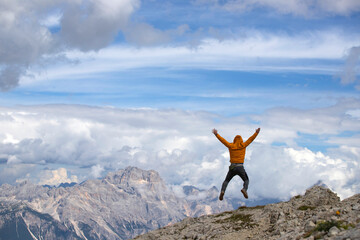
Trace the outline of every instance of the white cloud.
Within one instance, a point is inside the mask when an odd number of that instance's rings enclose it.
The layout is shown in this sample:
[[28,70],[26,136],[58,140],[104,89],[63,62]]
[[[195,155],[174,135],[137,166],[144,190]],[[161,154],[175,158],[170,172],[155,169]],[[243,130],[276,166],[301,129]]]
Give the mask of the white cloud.
[[305,189],[311,186],[320,180],[339,194],[341,198],[349,197],[351,193],[354,194],[360,190],[359,188],[353,193],[353,183],[357,183],[359,179],[354,173],[360,170],[358,165],[355,169],[353,163],[339,158],[333,158],[320,152],[314,152],[304,148],[297,148],[299,149],[290,148],[261,146],[256,146],[247,164],[248,175],[250,176],[250,181],[249,194],[253,194],[273,198],[281,197],[285,199],[288,198],[290,193],[293,195],[303,193]]
[[[53,165],[64,166],[76,176],[81,179],[92,177],[99,177],[106,171],[114,171],[130,165],[146,169],[155,169],[170,185],[193,185],[200,188],[208,188],[214,185],[219,188],[226,175],[229,162],[227,150],[211,133],[211,129],[215,127],[230,142],[234,135],[240,133],[245,140],[260,126],[262,130],[255,142],[247,149],[246,166],[250,179],[249,193],[254,197],[288,198],[292,194],[299,193],[320,180],[334,189],[343,197],[358,190],[360,180],[355,173],[359,170],[359,147],[357,135],[342,136],[342,132],[355,132],[360,130],[359,120],[348,115],[349,111],[359,108],[359,100],[349,99],[327,108],[306,110],[286,109],[275,109],[256,116],[227,118],[209,113],[173,110],[101,108],[69,105],[65,106],[59,105],[0,108],[0,133],[0,147],[4,161],[0,162],[2,173],[9,170],[6,178],[0,178],[1,182],[13,182],[29,173],[43,183],[56,183],[73,181],[64,170],[49,171],[42,177],[29,168],[28,172],[22,166],[31,164],[40,168]],[[299,133],[313,134],[322,145],[330,144],[327,151],[311,151],[312,139],[303,139],[301,144],[298,143]],[[236,178],[229,185],[228,194],[239,196],[239,189],[242,185],[241,180]],[[277,142],[284,142],[285,146],[272,146]],[[5,141],[10,136],[18,141]],[[252,120],[259,121],[259,125],[253,125]],[[82,172],[74,172],[81,168]],[[215,117],[219,122],[214,122]]]
[[[64,68],[58,65],[41,78],[51,79],[55,77],[73,76],[79,74],[122,70],[131,68],[152,67],[165,67],[184,68],[191,67],[219,69],[246,70],[265,70],[269,71],[280,70],[338,71],[331,66],[310,64],[295,62],[294,59],[340,59],[346,50],[359,45],[357,34],[344,33],[340,30],[332,29],[300,33],[292,37],[281,33],[266,33],[248,30],[240,33],[234,33],[232,39],[204,39],[202,33],[197,39],[196,48],[178,47],[149,47],[141,49],[121,46],[110,47],[98,54],[90,51],[97,51],[110,45],[119,32],[123,33],[126,40],[138,46],[151,46],[169,43],[174,39],[182,36],[189,31],[190,27],[185,24],[166,30],[159,29],[147,22],[130,22],[131,15],[140,8],[140,0],[96,1],[92,0],[70,1],[26,1],[1,1],[0,20],[0,86],[1,90],[8,90],[17,86],[21,77],[26,77],[22,80],[38,79],[43,67],[51,64],[64,62],[64,56],[68,55],[68,50],[77,50],[81,52],[92,52],[87,55],[77,56],[75,60],[83,60],[83,64],[73,68],[65,64]],[[243,1],[228,1],[224,6],[231,5],[232,9],[262,6],[268,6],[286,12],[298,12],[303,15],[310,9],[316,8],[328,12],[334,12],[339,8],[339,14],[359,10],[359,4],[355,1],[344,1],[336,2],[331,0],[325,1],[329,4],[321,4],[317,2],[289,1]],[[53,26],[59,30],[53,31]],[[30,66],[32,71],[28,71]]]
[[29,175],[30,174],[35,170],[36,166],[35,164],[21,164],[13,163],[12,165],[10,161],[10,164],[0,164],[0,184],[5,183],[15,183],[19,181],[27,180]]
[[16,163],[21,163],[21,161],[15,156],[9,156],[7,162],[7,164],[14,165],[18,164]]
[[157,29],[153,26],[149,24],[145,23],[133,23],[128,26],[124,31],[127,41],[133,43],[138,46],[144,47],[149,46],[153,46],[170,43],[174,38],[181,36],[190,28],[186,25],[182,25],[175,29],[168,30],[162,31],[164,30]]
[[39,23],[44,26],[48,28],[60,27],[60,22],[63,15],[62,14],[60,11],[55,11],[55,12],[50,14],[42,19],[39,20]]
[[91,169],[91,174],[94,178],[98,178],[101,177],[103,172],[104,172],[104,168],[99,164],[92,166]]
[[360,119],[360,109],[353,109],[355,110],[350,110],[346,113],[353,117],[357,119]]
[[278,136],[284,135],[279,139],[282,141],[289,138],[294,138],[294,133],[296,134],[299,132],[307,134],[321,135],[328,134],[338,134],[347,131],[355,131],[360,128],[360,124],[358,120],[349,116],[348,111],[357,109],[360,107],[358,99],[343,99],[333,106],[316,109],[303,110],[292,108],[277,108],[271,109],[258,119],[265,123],[264,128],[268,129],[269,132],[264,133],[269,140],[276,141],[272,136],[274,133]]
[[61,21],[60,39],[69,47],[74,47],[83,51],[98,50],[110,44],[120,30],[126,27],[130,16],[139,6],[139,1],[135,0],[127,0],[105,1],[86,1],[74,2],[66,8]]
[[315,0],[309,0],[305,1],[301,0],[229,0],[224,2],[221,6],[217,0],[216,5],[220,6],[225,9],[229,11],[238,11],[242,12],[246,11],[250,11],[257,8],[261,8],[265,7],[274,10],[278,13],[283,14],[292,14],[296,16],[311,17],[316,17],[329,15],[333,15],[348,16],[356,13],[360,11],[360,5],[359,1],[355,0],[323,0],[319,1]]
[[[274,71],[319,72],[329,74],[334,74],[340,72],[342,65],[330,61],[340,61],[348,49],[359,43],[358,36],[349,36],[340,30],[327,30],[309,33],[300,33],[294,36],[284,34],[268,33],[251,30],[246,31],[247,37],[220,41],[216,39],[203,39],[196,49],[192,49],[185,46],[163,46],[136,48],[131,46],[117,45],[105,48],[97,52],[84,53],[77,51],[70,51],[66,53],[68,60],[80,63],[75,65],[63,64],[48,69],[45,75],[35,68],[31,69],[26,77],[21,78],[22,83],[27,85],[37,81],[48,80],[86,78],[93,77],[100,73],[108,73],[125,71],[130,69],[147,68],[192,69],[208,69],[246,71],[258,70],[263,71]],[[319,59],[325,60],[324,63],[319,63]]]
[[38,23],[36,18],[33,14],[36,10],[34,4],[28,1],[25,3],[21,1],[1,1],[0,15],[1,16],[0,27],[0,88],[3,90],[7,90],[17,86],[19,77],[23,74],[29,64],[36,62],[41,56],[51,50],[52,42],[51,35],[48,30]]
[[358,84],[357,88],[360,88],[360,79],[356,77],[360,72],[360,46],[356,46],[358,47],[351,47],[347,55],[345,65],[343,71],[340,73],[341,83],[346,84],[350,84],[354,83]]
[[5,138],[3,141],[3,143],[10,143],[17,144],[19,142],[16,138],[15,140],[13,136],[9,134],[5,134],[6,137]]
[[[79,49],[83,51],[98,50],[110,44],[121,29],[125,29],[130,16],[139,6],[139,0],[95,1],[91,0],[71,1],[25,1],[16,0],[12,1],[0,1],[0,89],[5,91],[18,86],[20,76],[24,75],[28,67],[38,64],[43,65],[49,62],[53,63],[66,49]],[[52,32],[51,27],[59,27],[59,31]]]
[[330,14],[339,15],[343,15],[347,16],[360,11],[360,2],[356,0],[326,0],[324,1],[316,1],[317,4],[319,4],[319,8],[326,13]]
[[65,183],[78,182],[77,176],[73,175],[70,177],[68,177],[67,170],[64,168],[58,168],[60,169],[52,170],[46,170],[41,173],[42,175],[40,178],[39,184],[41,185],[45,185],[56,186],[62,183]]
[[183,35],[188,29],[188,25],[181,25],[173,29],[163,31],[145,22],[130,22],[130,16],[140,8],[140,0],[84,0],[74,1],[68,0],[62,1],[58,0],[52,1],[28,1],[24,2],[20,0],[8,1],[1,0],[0,6],[0,90],[6,91],[18,86],[20,78],[26,74],[29,67],[37,68],[36,73],[43,72],[45,67],[66,62],[65,53],[69,50],[77,50],[81,52],[97,51],[112,44],[119,33],[123,34],[128,43],[143,46],[155,45],[167,43],[175,37]]
[[[339,70],[325,65],[315,65],[311,63],[298,62],[294,59],[340,59],[346,50],[359,45],[358,34],[332,29],[300,33],[294,36],[289,36],[279,33],[270,34],[247,30],[239,33],[235,32],[230,39],[221,34],[219,39],[204,39],[204,34],[201,29],[189,34],[186,38],[193,34],[196,47],[190,41],[190,46],[174,47],[178,41],[171,47],[168,43],[174,43],[173,39],[180,39],[189,32],[190,27],[185,23],[166,30],[158,28],[153,24],[141,21],[132,22],[131,17],[141,6],[140,0],[95,1],[91,0],[67,1],[25,1],[0,1],[0,89],[4,91],[17,87],[22,76],[24,82],[32,78],[37,80],[44,67],[53,64],[57,65],[43,79],[57,77],[70,76],[87,73],[103,72],[145,67],[164,67],[185,68],[190,67],[241,70],[300,70],[333,72]],[[360,10],[359,2],[348,0],[305,1],[295,0],[288,1],[262,0],[253,1],[243,0],[232,0],[225,3],[222,7],[235,9],[246,9],[265,6],[280,12],[301,15],[311,15],[312,11],[333,14],[347,15]],[[84,60],[84,64],[72,68],[66,65],[61,67],[68,52],[73,50],[81,52],[91,52],[82,59],[79,55],[77,60]],[[121,46],[110,47],[98,54],[90,51],[97,51],[111,45],[120,32],[128,43],[147,48],[141,49]],[[211,26],[209,32],[219,35]],[[343,79],[352,79],[351,75],[344,75]],[[161,45],[164,47],[150,47]]]
[[174,193],[177,197],[183,198],[186,197],[186,196],[183,190],[183,187],[179,185],[172,185],[171,188]]

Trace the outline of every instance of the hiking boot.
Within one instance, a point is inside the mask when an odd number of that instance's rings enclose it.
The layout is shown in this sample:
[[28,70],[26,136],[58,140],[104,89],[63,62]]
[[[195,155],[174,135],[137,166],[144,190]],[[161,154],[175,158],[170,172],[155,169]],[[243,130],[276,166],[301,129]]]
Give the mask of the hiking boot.
[[223,200],[224,192],[222,190],[219,197],[220,202],[221,201]]
[[243,188],[241,191],[245,198],[248,199],[248,195],[246,189]]

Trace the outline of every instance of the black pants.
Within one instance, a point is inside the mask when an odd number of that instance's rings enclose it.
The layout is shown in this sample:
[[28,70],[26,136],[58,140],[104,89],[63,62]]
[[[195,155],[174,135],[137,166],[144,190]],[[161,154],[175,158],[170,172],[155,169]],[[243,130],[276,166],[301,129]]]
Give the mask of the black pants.
[[221,191],[225,192],[226,189],[228,184],[235,175],[237,175],[241,177],[244,182],[243,187],[246,191],[248,189],[249,181],[248,175],[247,174],[244,168],[243,164],[231,164],[229,168],[229,170],[225,179],[222,185]]

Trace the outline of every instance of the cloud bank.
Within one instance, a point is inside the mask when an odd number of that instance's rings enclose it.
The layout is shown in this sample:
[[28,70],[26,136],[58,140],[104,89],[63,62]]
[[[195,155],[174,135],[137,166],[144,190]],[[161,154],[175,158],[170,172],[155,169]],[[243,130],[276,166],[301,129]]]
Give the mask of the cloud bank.
[[[229,157],[227,149],[212,135],[211,128],[217,128],[220,134],[231,141],[234,135],[240,133],[244,139],[250,136],[259,125],[262,129],[260,135],[247,151],[246,168],[250,177],[250,186],[249,193],[255,198],[286,198],[299,193],[320,180],[338,192],[342,198],[360,191],[359,165],[360,149],[358,132],[360,128],[359,119],[356,113],[360,108],[360,102],[356,99],[347,99],[331,107],[309,110],[303,110],[287,108],[272,109],[262,114],[244,117],[240,116],[227,118],[205,112],[199,112],[174,110],[100,108],[83,106],[67,105],[33,106],[1,109],[0,140],[1,159],[0,166],[1,183],[12,183],[27,176],[38,183],[58,183],[75,177],[78,181],[101,176],[108,171],[113,171],[124,168],[129,165],[159,171],[162,177],[171,185],[192,185],[202,188],[208,188],[214,185],[220,187],[227,171]],[[228,194],[238,196],[242,181],[238,179],[230,183]],[[323,145],[320,150],[310,149],[314,140]],[[42,173],[43,177],[38,176],[39,168]],[[64,173],[71,171],[71,177]]]
[[60,169],[52,170],[48,170],[42,171],[40,179],[39,184],[44,185],[56,186],[62,183],[67,183],[78,182],[78,180],[76,176],[74,175],[72,175],[69,179],[67,171],[65,168],[58,168]]

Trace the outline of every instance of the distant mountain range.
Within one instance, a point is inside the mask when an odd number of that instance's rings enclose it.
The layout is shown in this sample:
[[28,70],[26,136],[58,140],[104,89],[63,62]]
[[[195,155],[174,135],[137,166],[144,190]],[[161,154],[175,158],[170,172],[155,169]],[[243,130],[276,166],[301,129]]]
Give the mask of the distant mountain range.
[[168,188],[157,172],[152,170],[148,171],[133,167],[128,168],[109,174],[104,179],[89,180],[79,184],[64,184],[57,187],[35,185],[29,182],[24,182],[16,186],[5,184],[0,187],[0,240],[55,239],[104,239],[108,240],[123,239],[128,239],[182,220],[187,217],[196,217],[207,214],[212,214],[234,209],[230,200],[218,201],[218,190],[215,186],[207,190],[201,190],[193,186],[183,186],[186,197],[182,198],[176,196],[172,190]]

